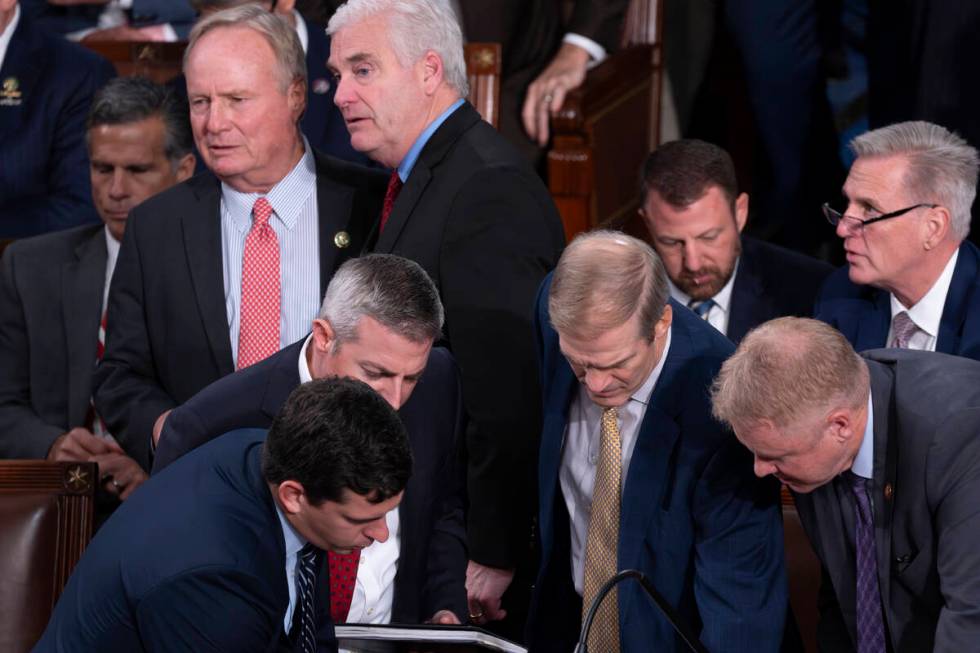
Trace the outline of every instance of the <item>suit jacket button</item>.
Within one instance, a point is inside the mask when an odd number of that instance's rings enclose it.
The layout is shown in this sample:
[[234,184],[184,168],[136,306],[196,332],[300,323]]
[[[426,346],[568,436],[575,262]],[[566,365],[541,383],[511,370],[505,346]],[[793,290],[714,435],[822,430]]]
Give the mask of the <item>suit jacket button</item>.
[[894,489],[892,483],[886,483],[884,487],[884,497],[886,501],[891,501],[893,497],[894,493]]
[[350,238],[349,234],[345,231],[340,231],[335,234],[334,239],[334,243],[336,247],[341,248],[347,248],[350,244]]

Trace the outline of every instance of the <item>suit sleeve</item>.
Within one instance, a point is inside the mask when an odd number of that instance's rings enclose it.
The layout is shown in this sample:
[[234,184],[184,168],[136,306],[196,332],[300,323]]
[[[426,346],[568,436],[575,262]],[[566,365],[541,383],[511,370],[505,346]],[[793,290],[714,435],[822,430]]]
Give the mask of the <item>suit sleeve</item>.
[[196,402],[192,400],[174,409],[165,421],[153,460],[152,473],[155,474],[183,455],[207,442],[224,431],[212,435],[196,409]]
[[61,428],[44,422],[31,406],[30,373],[31,366],[29,334],[23,305],[19,290],[19,283],[15,261],[19,250],[15,244],[7,250],[0,261],[0,458],[45,458],[54,440],[65,431]]
[[573,11],[566,32],[578,34],[594,41],[600,45],[609,53],[618,49],[627,9],[629,5],[629,0],[577,0],[574,4]]
[[784,564],[784,551],[777,483],[772,478],[758,479],[753,476],[748,452],[735,441],[724,444],[708,463],[696,491],[694,514],[697,526],[695,549],[695,595],[703,627],[701,638],[707,649],[713,651],[779,651],[787,603],[787,583]]
[[[161,413],[175,407],[176,402],[158,382],[145,317],[144,305],[147,299],[144,293],[141,257],[138,216],[131,213],[110,287],[107,315],[106,351],[94,377],[94,397],[97,410],[119,442],[145,469],[149,469],[149,444],[154,424]],[[186,361],[186,365],[194,365],[194,361]]]
[[539,385],[532,329],[533,300],[541,280],[554,265],[561,247],[561,226],[550,198],[535,186],[541,183],[520,170],[503,167],[482,169],[462,185],[452,205],[441,250],[440,284],[446,311],[448,337],[461,371],[464,402],[469,420],[466,441],[468,460],[468,537],[471,559],[486,566],[512,568],[527,550],[535,495],[533,479],[540,429]]
[[[980,640],[980,617],[976,611],[980,601],[980,548],[976,544],[976,536],[980,529],[980,446],[977,435],[980,424],[980,408],[960,412],[936,430],[945,436],[936,439],[931,446],[925,466],[928,480],[926,486],[928,506],[934,507],[933,535],[936,539],[936,564],[943,599],[936,630],[934,651],[960,651],[973,649]],[[916,587],[916,578],[927,575],[931,561],[920,551],[897,577],[893,570],[893,582],[904,582]]]
[[44,156],[47,162],[46,194],[21,197],[12,202],[4,203],[4,210],[12,215],[19,215],[21,223],[38,226],[30,233],[44,233],[97,222],[99,218],[92,205],[85,123],[95,92],[116,74],[112,65],[101,57],[90,55],[83,60],[91,65],[75,65],[65,73],[49,82],[55,84],[71,84],[71,90],[63,95],[61,105],[55,108],[45,107],[44,112],[57,111],[52,120],[51,133],[47,143],[50,149]]
[[205,568],[165,582],[146,595],[137,605],[135,618],[143,645],[152,653],[195,651],[201,653],[234,651],[242,653],[268,651],[282,629],[282,616],[269,598],[274,595],[272,589],[254,576],[238,570]]

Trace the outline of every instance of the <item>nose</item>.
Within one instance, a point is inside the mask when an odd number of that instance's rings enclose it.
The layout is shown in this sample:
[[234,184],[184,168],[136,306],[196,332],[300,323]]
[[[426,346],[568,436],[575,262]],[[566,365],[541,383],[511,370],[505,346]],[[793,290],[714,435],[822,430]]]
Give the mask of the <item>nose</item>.
[[341,108],[353,102],[354,100],[354,96],[350,89],[352,88],[346,76],[339,76],[335,81],[335,88],[334,101],[335,105]]
[[588,389],[595,393],[599,393],[606,389],[609,383],[610,377],[610,373],[592,368],[586,368],[584,380]]
[[850,218],[842,215],[835,228],[836,235],[843,239],[848,237],[851,233]]
[[386,516],[382,516],[382,517],[374,521],[363,531],[364,535],[373,540],[383,543],[389,538],[389,531],[386,520]]
[[764,461],[755,456],[754,463],[754,472],[757,477],[761,478],[775,473],[776,467],[772,463]]
[[700,270],[702,266],[701,261],[701,254],[698,247],[692,240],[684,244],[683,248],[684,264],[687,269],[692,271],[696,271]]
[[210,103],[207,110],[207,115],[205,123],[206,130],[212,133],[216,133],[226,129],[228,123],[224,103],[220,101],[215,101]]
[[129,194],[127,181],[125,172],[121,167],[117,167],[113,171],[108,191],[110,199],[117,200],[125,199]]

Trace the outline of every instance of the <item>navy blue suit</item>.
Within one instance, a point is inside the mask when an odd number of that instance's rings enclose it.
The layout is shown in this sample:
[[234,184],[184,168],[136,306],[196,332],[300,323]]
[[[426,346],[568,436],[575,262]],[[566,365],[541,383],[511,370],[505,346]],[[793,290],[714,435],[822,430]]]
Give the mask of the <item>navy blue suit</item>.
[[81,46],[44,33],[22,13],[0,68],[0,198],[0,238],[20,238],[100,221],[91,201],[88,155],[85,140],[85,122],[93,94],[116,73],[109,62]]
[[[193,453],[139,488],[101,528],[76,567],[35,651],[275,651],[289,649],[283,622],[289,602],[283,531],[270,491],[261,473],[261,454],[266,430],[251,429],[232,432]],[[329,620],[329,582],[317,580],[315,601],[319,645],[334,650],[333,627]],[[325,577],[326,555],[317,575]]]
[[[700,636],[709,651],[778,651],[787,601],[777,484],[754,478],[750,454],[711,415],[708,388],[725,358],[732,353],[733,345],[709,325],[672,300],[673,316],[670,346],[639,431],[623,491],[619,532],[618,569],[639,569]],[[580,385],[560,350],[557,333],[550,327],[547,306],[549,278],[539,294],[536,314],[544,397],[544,419],[539,466],[541,565],[531,607],[528,644],[531,651],[570,651],[577,639],[582,605],[571,579],[569,518],[558,479],[569,407]],[[684,651],[685,646],[636,583],[621,584],[618,603],[622,651]]]
[[[815,317],[839,329],[857,351],[886,347],[891,318],[890,297],[887,291],[869,286],[856,285],[848,278],[848,266],[836,270],[827,280],[816,302]],[[980,249],[966,240],[959,247],[959,255],[945,302],[936,344],[936,351],[980,360]]]
[[[22,9],[36,18],[39,26],[46,30],[59,34],[67,34],[97,27],[99,18],[105,6],[99,4],[68,6],[53,6],[46,0],[21,0]],[[196,12],[188,0],[134,0],[127,18],[133,27],[169,23],[181,38],[186,39],[196,17]]]
[[[462,481],[457,448],[462,438],[463,415],[458,372],[450,352],[439,347],[432,349],[426,370],[399,414],[407,430],[414,457],[413,471],[400,506],[400,550],[391,621],[418,624],[442,609],[452,609],[463,622],[467,616],[464,582],[467,557],[462,500]],[[230,430],[245,427],[268,427],[292,391],[300,384],[298,362],[303,340],[252,366],[213,383],[171,413],[166,420],[154,461],[154,475],[176,459]]]
[[732,291],[727,336],[736,346],[749,330],[768,320],[783,316],[809,317],[815,300],[822,284],[834,268],[824,262],[744,235],[741,239],[742,251]]

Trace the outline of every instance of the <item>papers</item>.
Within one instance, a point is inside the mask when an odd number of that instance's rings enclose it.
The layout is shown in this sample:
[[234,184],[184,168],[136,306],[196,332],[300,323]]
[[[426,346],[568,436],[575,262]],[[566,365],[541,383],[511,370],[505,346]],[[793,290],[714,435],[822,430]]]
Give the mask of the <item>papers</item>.
[[[431,643],[437,650],[470,651],[495,651],[505,653],[527,653],[526,649],[514,643],[480,629],[462,626],[343,624],[335,626],[336,637],[340,648],[355,652],[396,651],[404,650],[425,651],[425,647],[420,647],[418,643]],[[441,645],[454,644],[450,649]],[[398,646],[400,642],[407,646]]]

